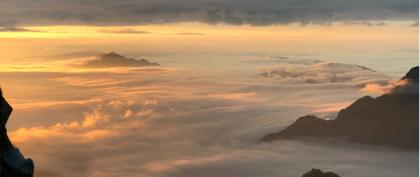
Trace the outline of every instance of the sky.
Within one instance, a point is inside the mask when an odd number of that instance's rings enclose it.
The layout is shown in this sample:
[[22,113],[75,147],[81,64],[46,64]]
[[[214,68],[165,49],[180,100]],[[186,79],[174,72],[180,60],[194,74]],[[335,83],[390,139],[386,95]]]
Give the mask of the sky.
[[[124,176],[133,177],[214,177],[256,177],[300,176],[312,167],[337,172],[340,176],[383,177],[409,177],[418,175],[418,152],[404,151],[398,149],[340,142],[318,142],[280,141],[272,143],[257,143],[264,135],[281,130],[301,116],[312,114],[325,119],[333,119],[338,111],[364,95],[378,96],[390,90],[411,67],[418,65],[418,0],[321,0],[317,1],[303,0],[181,0],[174,1],[162,0],[116,0],[40,0],[36,2],[27,0],[0,0],[0,84],[6,97],[15,109],[7,125],[12,142],[35,161],[36,177],[64,177],[81,176],[104,177]],[[101,54],[115,52],[127,57],[157,62],[160,66],[127,68],[123,67],[97,68],[83,67],[85,63],[97,59]]]

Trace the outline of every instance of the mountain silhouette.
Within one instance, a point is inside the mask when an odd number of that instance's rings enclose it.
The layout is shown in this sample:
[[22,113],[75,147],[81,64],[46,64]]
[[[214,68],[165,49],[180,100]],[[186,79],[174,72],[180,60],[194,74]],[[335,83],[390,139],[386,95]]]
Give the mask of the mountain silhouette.
[[319,169],[315,169],[313,168],[312,170],[302,175],[302,177],[339,177],[338,175],[332,172],[323,172],[323,171]]
[[419,112],[418,73],[419,75],[418,66],[411,69],[401,80],[406,82],[406,84],[395,87],[391,92],[375,98],[368,96],[362,97],[346,108],[339,111],[336,119],[332,120],[326,120],[310,115],[301,117],[288,127],[281,131],[264,136],[260,141],[269,142],[282,139],[336,139],[373,145],[383,145],[396,147],[406,149],[418,149]]
[[416,83],[417,82],[418,84],[419,80],[419,67],[417,66],[418,67],[414,67],[409,70],[405,76],[400,79],[404,80],[407,79],[411,81],[412,82]]
[[83,66],[88,67],[100,68],[115,67],[140,67],[151,66],[155,66],[160,65],[156,63],[152,63],[144,59],[139,60],[131,58],[127,58],[119,54],[112,52],[110,53],[101,55],[96,59],[90,61]]

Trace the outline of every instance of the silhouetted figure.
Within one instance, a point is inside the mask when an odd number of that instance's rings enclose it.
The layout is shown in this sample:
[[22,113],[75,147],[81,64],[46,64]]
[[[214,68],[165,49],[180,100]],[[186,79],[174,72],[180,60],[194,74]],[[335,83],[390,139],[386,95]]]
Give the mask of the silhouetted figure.
[[25,159],[18,149],[13,146],[7,134],[6,125],[9,117],[12,112],[12,108],[4,98],[0,88],[0,130],[1,128],[0,135],[0,177],[32,177],[34,170],[34,165],[32,159]]

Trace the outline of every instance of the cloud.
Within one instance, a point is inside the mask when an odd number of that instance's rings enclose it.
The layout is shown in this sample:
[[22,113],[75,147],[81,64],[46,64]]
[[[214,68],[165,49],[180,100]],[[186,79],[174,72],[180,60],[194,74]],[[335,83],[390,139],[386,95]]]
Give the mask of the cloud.
[[251,98],[256,97],[256,93],[254,92],[250,92],[252,93],[233,93],[217,94],[212,94],[208,95],[209,98],[224,99],[229,99],[227,100],[234,99],[232,100],[239,99],[253,99]]
[[99,32],[105,33],[109,33],[124,34],[148,34],[151,32],[138,30],[132,29],[120,29],[118,30],[99,30]]
[[[90,112],[85,113],[83,119],[63,124],[59,124],[48,127],[20,128],[11,133],[12,140],[19,145],[28,156],[34,158],[39,170],[46,171],[62,176],[95,176],[99,177],[128,176],[155,177],[226,176],[255,176],[270,177],[276,175],[299,176],[309,168],[320,167],[335,171],[341,175],[364,175],[372,177],[390,177],[396,174],[409,176],[416,173],[417,163],[417,157],[414,152],[401,152],[394,150],[348,144],[306,144],[298,142],[281,141],[276,144],[262,144],[258,145],[254,142],[241,140],[241,136],[248,136],[258,130],[248,124],[259,119],[249,119],[254,116],[245,116],[254,113],[241,110],[232,111],[229,107],[215,111],[210,111],[202,104],[202,110],[195,108],[195,112],[186,112],[181,114],[177,111],[164,113],[155,117],[143,117],[134,113],[139,105],[149,105],[157,112],[160,103],[149,104],[153,100],[143,101],[131,101],[113,100],[104,102]],[[186,105],[184,109],[203,102],[198,100]],[[130,116],[124,118],[123,110],[131,110]],[[220,106],[220,102],[213,105]],[[318,161],[314,167],[314,161]]]
[[86,58],[90,58],[104,54],[106,52],[101,51],[91,50],[85,50],[81,51],[78,51],[69,53],[54,55],[35,56],[30,56],[26,58],[35,59],[40,59],[57,60],[62,60],[75,59]]
[[82,142],[87,141],[91,141],[97,139],[106,137],[107,138],[118,135],[118,133],[108,129],[99,129],[99,125],[106,123],[110,121],[110,116],[99,111],[95,110],[89,113],[85,113],[83,120],[79,121],[74,121],[67,123],[58,123],[52,126],[46,127],[41,127],[21,128],[9,134],[14,142],[19,144],[20,143],[29,141],[35,139],[41,139],[39,140],[48,139],[64,139],[68,141],[80,141]]
[[407,79],[400,79],[398,80],[391,80],[386,83],[368,83],[364,85],[365,86],[361,88],[361,91],[368,93],[381,94],[418,94],[419,92],[419,87],[418,83],[412,81]]
[[24,28],[16,27],[2,27],[4,28],[0,28],[0,32],[44,32],[42,31],[36,30]]
[[304,24],[310,23],[323,24],[328,24],[335,21],[366,20],[368,21],[383,20],[409,20],[418,19],[418,1],[414,0],[366,0],[344,1],[321,0],[316,2],[309,0],[292,1],[288,0],[264,0],[260,1],[250,0],[232,0],[228,1],[216,0],[203,0],[195,1],[191,0],[171,1],[166,0],[148,1],[145,0],[137,1],[132,0],[114,1],[107,0],[103,1],[95,0],[88,3],[81,1],[61,1],[45,0],[37,3],[27,0],[20,1],[7,1],[2,3],[2,7],[0,11],[0,24],[7,25],[78,24],[108,25],[137,24],[155,24],[185,22],[200,22],[212,24],[219,23],[223,23],[237,25],[244,24],[257,25],[286,24],[296,22]]
[[418,27],[419,26],[419,22],[417,21],[415,22],[411,25],[409,26],[412,27]]
[[342,25],[358,25],[373,26],[385,26],[388,25],[384,22],[383,21],[379,22],[363,21],[347,21],[342,23],[344,24]]
[[348,107],[353,102],[344,102],[340,103],[329,103],[317,105],[317,107],[320,107],[314,111],[317,112],[337,112],[344,108]]
[[16,107],[20,109],[40,109],[53,106],[58,107],[63,106],[68,107],[72,105],[86,105],[94,103],[99,101],[99,99],[92,99],[90,100],[79,100],[61,101],[44,101],[38,102],[24,103],[20,103],[14,104],[14,107]]
[[267,57],[256,59],[249,60],[245,61],[248,63],[257,64],[270,64],[268,65],[277,64],[283,64],[302,65],[310,65],[322,63],[324,61],[317,59],[305,59],[295,58],[284,56],[279,56],[277,57]]
[[362,89],[361,87],[361,91],[368,93],[383,94],[391,92],[395,87],[407,85],[409,83],[405,80],[392,80],[394,81],[389,81],[389,82],[385,84],[377,83],[370,83],[366,84]]
[[[262,176],[299,176],[303,174],[305,170],[315,166],[334,171],[341,175],[373,176],[391,176],[391,174],[384,173],[381,168],[372,169],[361,167],[365,165],[371,166],[370,162],[378,164],[378,162],[369,161],[364,155],[370,156],[372,152],[376,158],[395,162],[399,165],[408,165],[409,163],[390,158],[391,156],[382,155],[383,152],[375,152],[374,149],[367,148],[367,149],[351,146],[356,149],[346,148],[342,150],[320,146],[312,146],[304,148],[305,144],[284,141],[276,144],[276,148],[260,146],[250,150],[242,150],[222,152],[216,155],[200,156],[191,159],[169,160],[149,163],[143,167],[148,173],[148,175],[165,176],[201,176],[205,177],[218,176],[224,177],[235,176],[249,177]],[[406,175],[415,174],[415,170],[411,171],[400,170],[399,173],[393,173],[396,175]],[[396,156],[403,157],[407,160],[407,156],[394,152],[389,152]],[[349,156],[342,156],[346,153],[350,153],[354,155],[353,157]],[[335,168],[333,163],[342,164]],[[410,161],[415,163],[414,156]],[[380,161],[378,166],[384,165]],[[310,157],[316,159],[307,159]],[[391,165],[387,167],[396,167]]]
[[183,32],[181,33],[176,33],[179,35],[193,35],[191,36],[200,35],[205,35],[205,33],[190,32]]
[[301,64],[297,63],[293,64],[284,64],[273,68],[260,74],[262,77],[274,79],[278,80],[291,81],[298,81],[310,84],[333,83],[356,83],[365,81],[369,81],[371,79],[377,78],[380,74],[373,70],[364,66],[349,64],[338,63],[334,63],[314,62],[314,64],[309,63],[304,60]]
[[[34,159],[38,172],[42,174],[65,177],[76,176],[108,177],[127,176],[153,177],[236,176],[259,176],[263,177],[282,176],[299,176],[312,168],[321,168],[330,170],[344,176],[388,177],[416,175],[418,170],[418,154],[414,152],[401,152],[395,149],[336,143],[314,144],[298,142],[280,141],[274,144],[257,144],[257,140],[267,133],[281,129],[292,122],[303,113],[325,114],[330,113],[364,95],[353,85],[373,80],[383,79],[383,75],[360,66],[339,64],[331,64],[320,61],[304,60],[297,62],[284,58],[275,60],[274,69],[282,68],[302,75],[288,78],[255,77],[263,68],[267,68],[274,61],[239,61],[251,68],[244,73],[215,73],[202,69],[198,78],[197,70],[185,68],[135,69],[110,69],[102,70],[88,69],[75,72],[73,67],[62,68],[58,71],[32,71],[0,72],[0,76],[5,94],[16,107],[8,126],[12,139],[25,155]],[[301,78],[312,77],[311,74],[297,72],[299,68],[310,73],[321,73],[324,82],[308,84]],[[330,75],[326,73],[330,73],[353,78],[342,82],[329,82]],[[265,63],[256,68],[255,62]],[[32,90],[24,92],[30,84]]]

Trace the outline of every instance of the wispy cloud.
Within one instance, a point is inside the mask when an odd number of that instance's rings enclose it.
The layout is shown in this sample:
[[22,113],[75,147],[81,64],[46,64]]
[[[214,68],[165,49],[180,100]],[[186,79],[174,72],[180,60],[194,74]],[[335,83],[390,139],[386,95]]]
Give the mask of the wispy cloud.
[[344,24],[342,25],[357,25],[372,26],[385,26],[388,24],[382,21],[378,22],[366,21],[347,21],[342,23]]
[[45,32],[43,31],[30,29],[17,27],[2,27],[4,28],[0,28],[0,32]]
[[147,31],[143,31],[134,29],[117,29],[115,30],[99,30],[99,32],[105,33],[109,33],[124,34],[147,34],[151,33]]
[[366,81],[370,79],[378,78],[381,74],[369,68],[364,67],[359,65],[345,64],[341,63],[329,63],[321,62],[313,64],[310,63],[306,60],[301,60],[301,63],[294,63],[292,64],[288,63],[287,59],[280,60],[275,60],[281,63],[285,63],[277,67],[274,67],[264,72],[260,75],[266,78],[270,78],[276,80],[294,81],[298,81],[310,84],[333,83],[356,83]]
[[197,35],[205,35],[205,33],[191,32],[182,32],[180,33],[176,33],[179,35],[194,35],[192,36]]

